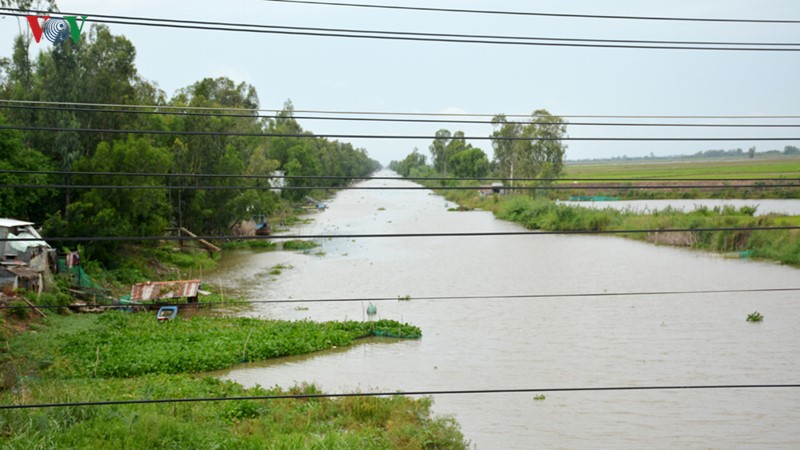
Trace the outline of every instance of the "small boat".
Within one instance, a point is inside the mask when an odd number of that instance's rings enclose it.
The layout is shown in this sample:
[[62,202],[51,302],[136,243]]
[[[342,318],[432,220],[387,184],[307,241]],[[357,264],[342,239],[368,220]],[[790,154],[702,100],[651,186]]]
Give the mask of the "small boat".
[[162,306],[159,310],[156,316],[159,323],[160,322],[164,322],[173,320],[177,314],[178,310],[178,306]]
[[255,234],[260,236],[271,235],[271,228],[265,218],[261,217],[259,221],[256,222],[255,229]]

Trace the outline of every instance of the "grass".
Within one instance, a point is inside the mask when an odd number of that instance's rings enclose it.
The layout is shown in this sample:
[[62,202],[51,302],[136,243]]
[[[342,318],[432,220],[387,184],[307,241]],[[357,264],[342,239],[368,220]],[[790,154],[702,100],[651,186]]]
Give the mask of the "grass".
[[[247,400],[191,403],[11,410],[0,412],[0,445],[8,449],[53,448],[89,448],[100,449],[139,448],[249,449],[394,448],[424,449],[431,448],[463,449],[468,447],[455,421],[450,417],[434,418],[430,414],[431,401],[428,397],[417,400],[395,396],[387,398],[370,398]],[[143,398],[156,399],[194,397],[212,398],[321,393],[315,386],[304,385],[289,389],[257,387],[246,389],[237,384],[208,377],[197,378],[186,375],[155,375],[136,378],[97,381],[69,380],[58,384],[33,381],[26,383],[25,401],[31,403]]]
[[93,261],[85,260],[81,262],[84,270],[98,284],[109,287],[115,291],[121,292],[130,291],[130,285],[147,280],[160,281],[171,280],[195,276],[200,272],[213,270],[220,255],[211,256],[206,251],[190,247],[180,248],[166,245],[155,247],[130,245],[122,248],[119,259],[119,267],[108,269]]
[[[587,230],[592,231],[610,230],[726,228],[745,227],[770,227],[780,225],[782,218],[773,216],[753,217],[753,208],[713,208],[700,208],[691,212],[683,212],[667,209],[651,214],[640,214],[609,209],[598,210],[562,205],[545,201],[538,201],[526,196],[512,196],[499,203],[494,212],[498,218],[520,223],[527,228],[557,231]],[[785,264],[800,266],[800,230],[776,230],[772,231],[713,231],[674,233],[631,234],[626,237],[671,245],[687,246],[700,249],[721,252],[751,251],[753,257],[769,259]]]
[[277,246],[275,242],[265,239],[247,239],[245,240],[236,240],[224,243],[220,246],[224,250],[253,249],[256,250],[274,250]]
[[[475,191],[441,191],[447,200],[458,203],[465,208],[492,211],[497,218],[519,223],[527,228],[551,231],[591,231],[682,228],[714,228],[800,226],[800,216],[778,216],[772,215],[753,217],[755,211],[751,208],[701,208],[688,212],[665,209],[652,214],[645,214],[609,209],[595,209],[569,206],[542,199],[536,199],[528,195],[481,196]],[[686,246],[710,251],[727,252],[750,251],[752,257],[776,261],[800,268],[800,230],[776,230],[772,231],[707,232],[636,234],[622,235],[629,238],[645,240],[660,244]]]
[[25,355],[33,366],[38,367],[44,375],[60,378],[88,378],[130,377],[152,374],[194,373],[228,368],[240,363],[258,361],[277,357],[295,355],[351,345],[356,339],[369,336],[386,336],[416,338],[422,336],[418,327],[387,320],[374,323],[356,322],[267,321],[245,317],[233,318],[198,316],[189,319],[179,318],[165,323],[156,322],[153,314],[138,314],[111,312],[102,315],[58,316],[49,318],[50,326],[38,333],[27,333],[12,341],[10,349],[12,355]]
[[289,265],[278,264],[270,268],[271,269],[267,272],[269,276],[270,275],[275,275],[275,276],[279,275],[284,271],[282,270],[287,270],[293,268],[293,266]]
[[[140,399],[215,398],[322,393],[316,386],[306,384],[289,388],[245,388],[237,383],[190,374],[286,354],[303,353],[333,346],[349,345],[357,338],[385,332],[420,336],[419,328],[391,321],[326,323],[265,321],[255,319],[198,317],[157,324],[153,314],[109,313],[102,315],[49,316],[42,324],[30,323],[29,332],[7,337],[7,346],[0,350],[0,366],[11,386],[4,384],[0,394],[1,405],[83,402]],[[463,449],[469,447],[453,417],[432,417],[430,398],[415,399],[400,396],[382,397],[252,400],[0,410],[0,447],[11,449],[46,448],[118,448],[279,449],[356,448]]]
[[688,160],[684,161],[620,163],[606,162],[591,164],[569,164],[565,166],[565,178],[721,178],[795,178],[800,177],[800,158],[794,157],[773,158],[732,160]]
[[753,312],[748,315],[746,320],[749,322],[759,322],[763,321],[763,315],[761,314],[757,311]]
[[316,242],[305,240],[290,240],[283,243],[283,250],[295,250],[302,251],[309,250],[320,246]]

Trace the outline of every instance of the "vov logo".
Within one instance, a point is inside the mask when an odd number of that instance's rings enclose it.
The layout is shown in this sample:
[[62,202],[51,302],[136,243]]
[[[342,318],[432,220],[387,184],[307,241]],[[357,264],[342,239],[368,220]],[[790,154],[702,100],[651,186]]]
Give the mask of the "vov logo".
[[78,23],[78,16],[65,16],[62,18],[57,18],[49,16],[26,16],[36,43],[39,43],[43,35],[48,40],[54,44],[59,44],[64,42],[67,38],[72,37],[73,41],[77,44],[80,38],[80,34],[88,16],[80,16],[81,20],[80,25]]

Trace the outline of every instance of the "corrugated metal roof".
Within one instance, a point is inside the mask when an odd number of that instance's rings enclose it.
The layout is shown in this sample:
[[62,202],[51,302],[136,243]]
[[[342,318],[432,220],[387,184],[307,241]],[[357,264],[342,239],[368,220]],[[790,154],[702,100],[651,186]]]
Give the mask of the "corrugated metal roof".
[[178,281],[155,282],[139,283],[132,286],[131,293],[131,301],[144,301],[162,299],[196,297],[198,294],[200,280],[176,280]]
[[33,225],[33,223],[31,222],[27,222],[21,221],[14,219],[4,218],[0,218],[0,227],[13,227],[29,225]]
[[28,267],[6,267],[6,270],[22,278],[29,279],[38,279],[40,273]]

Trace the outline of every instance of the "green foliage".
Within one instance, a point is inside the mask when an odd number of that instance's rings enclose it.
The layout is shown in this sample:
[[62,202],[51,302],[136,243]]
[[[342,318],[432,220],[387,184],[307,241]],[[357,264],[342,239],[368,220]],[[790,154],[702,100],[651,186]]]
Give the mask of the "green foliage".
[[763,315],[761,314],[757,311],[754,312],[749,314],[748,315],[746,320],[749,322],[759,322],[763,321]]
[[[168,105],[173,107],[236,108],[252,112],[252,117],[185,115],[135,115],[100,112],[89,113],[64,110],[11,110],[5,115],[11,126],[115,129],[151,129],[160,131],[295,134],[304,132],[294,119],[291,103],[273,120],[258,117],[259,100],[254,86],[224,78],[205,78],[178,91],[170,100],[154,85],[141,78],[134,63],[136,50],[126,37],[113,35],[107,26],[92,25],[77,46],[71,40],[39,53],[34,62],[29,55],[30,39],[20,36],[14,42],[13,57],[3,62],[4,77],[0,80],[0,97],[5,100]],[[336,180],[299,179],[289,182],[299,186],[345,186],[353,179],[368,175],[381,165],[350,144],[316,138],[281,137],[185,135],[178,139],[168,133],[145,138],[126,137],[116,133],[37,132],[31,131],[16,133],[0,129],[0,169],[51,170],[55,168],[73,171],[247,175],[267,176],[279,169],[291,175],[328,175],[344,177]],[[72,176],[61,178],[42,176],[0,174],[0,181],[12,184],[36,184],[53,183],[99,187],[57,191],[42,189],[6,190],[0,194],[0,206],[8,216],[44,223],[45,236],[159,236],[169,226],[182,226],[202,235],[229,234],[230,226],[258,215],[270,215],[285,209],[288,202],[266,187],[269,180],[222,177],[174,177]],[[100,260],[107,267],[115,266],[119,244],[112,241],[94,241],[86,243],[86,257]],[[307,191],[283,191],[287,200],[301,200]],[[100,185],[130,186],[143,185],[148,188],[106,189]]]
[[319,246],[319,244],[315,242],[306,240],[290,240],[283,243],[282,246],[284,250],[298,250],[302,251],[311,249]]
[[24,320],[29,318],[31,313],[31,309],[28,304],[22,301],[17,300],[10,302],[10,308],[9,310],[10,314],[17,318],[17,319]]
[[377,336],[411,339],[417,339],[422,337],[422,332],[418,327],[385,319],[372,323],[371,331],[372,335]]
[[490,165],[487,155],[481,149],[475,148],[468,148],[453,155],[450,162],[452,167],[453,173],[456,177],[467,178],[481,178],[486,177],[489,173]]
[[277,246],[276,242],[264,239],[249,239],[245,240],[239,240],[227,242],[222,245],[223,250],[247,249],[266,250],[274,250]]
[[[0,208],[3,212],[3,217],[11,217],[19,219],[28,219],[32,221],[40,221],[44,219],[42,205],[48,205],[55,197],[55,191],[51,189],[19,189],[13,189],[5,188],[0,190]],[[53,169],[51,161],[39,151],[24,147],[20,134],[12,130],[0,130],[0,170],[48,171]],[[48,184],[54,181],[52,176],[37,174],[22,174],[0,173],[0,183],[9,185],[20,184]],[[0,126],[6,126],[6,120],[0,114]]]
[[271,275],[279,275],[281,274],[283,270],[290,269],[293,267],[289,265],[285,265],[279,264],[274,266],[269,270],[268,274]]
[[388,320],[382,320],[374,323],[356,322],[265,321],[251,318],[226,318],[197,316],[190,319],[178,318],[166,323],[159,323],[153,314],[137,314],[114,312],[95,317],[80,318],[82,325],[66,330],[57,327],[48,332],[27,335],[16,342],[14,352],[60,361],[50,369],[51,376],[77,377],[129,377],[147,374],[193,373],[227,368],[239,363],[307,353],[334,347],[350,346],[355,339],[368,336],[386,336],[402,338],[420,338],[421,332],[417,327]]
[[411,174],[413,170],[426,167],[426,156],[419,153],[418,149],[414,147],[414,150],[401,161],[392,161],[389,166],[390,169],[405,177],[413,176]]
[[[800,160],[795,156],[791,157],[769,158],[751,160],[746,159],[727,161],[723,164],[713,160],[690,160],[684,161],[679,159],[653,162],[638,161],[634,162],[619,161],[570,164],[565,167],[566,176],[572,178],[597,179],[586,184],[601,186],[606,183],[620,184],[602,180],[617,178],[639,179],[680,178],[721,178],[725,179],[738,178],[796,178],[800,173]],[[611,195],[634,199],[661,198],[800,198],[800,189],[768,187],[771,183],[754,181],[755,188],[735,188],[731,186],[718,189],[666,189],[652,190],[632,189],[623,191],[614,190],[592,189],[594,195]],[[581,190],[561,192],[564,196],[581,195]]]
[[[244,400],[175,404],[131,405],[88,408],[58,408],[0,411],[0,442],[4,448],[15,449],[40,448],[202,448],[245,449],[348,448],[466,449],[468,445],[452,417],[432,417],[430,398],[415,399],[396,396],[388,398],[367,397],[265,400]],[[31,379],[18,394],[7,392],[2,396],[3,403],[20,402],[24,390],[25,402],[36,403],[142,398],[155,399],[190,397],[194,398],[207,397],[278,396],[321,393],[314,385],[301,385],[289,389],[256,387],[247,389],[238,384],[209,377],[197,378],[185,375],[149,375],[132,379],[89,380],[83,379],[64,380],[60,383],[41,383]]]
[[566,135],[566,122],[563,118],[552,115],[547,110],[535,110],[528,123],[508,122],[505,115],[498,115],[493,118],[493,123],[496,128],[492,135],[496,170],[498,176],[502,178],[556,178],[560,176],[563,170],[565,153],[567,146],[561,141]]
[[[800,221],[796,216],[764,216],[754,217],[755,208],[745,206],[737,209],[732,207],[699,208],[688,213],[668,208],[652,214],[640,214],[627,211],[575,207],[544,200],[537,200],[525,195],[481,197],[474,191],[462,191],[445,191],[446,199],[457,202],[466,208],[491,210],[497,218],[519,223],[529,229],[556,231],[650,229],[681,228],[713,228],[799,225]],[[655,234],[631,234],[626,237],[673,245],[689,246],[700,249],[722,252],[737,252],[746,251],[754,257],[768,259],[795,266],[800,266],[800,232],[796,230],[776,230],[767,232],[750,232],[746,231],[728,232],[722,231],[687,233],[670,233],[659,236]]]

